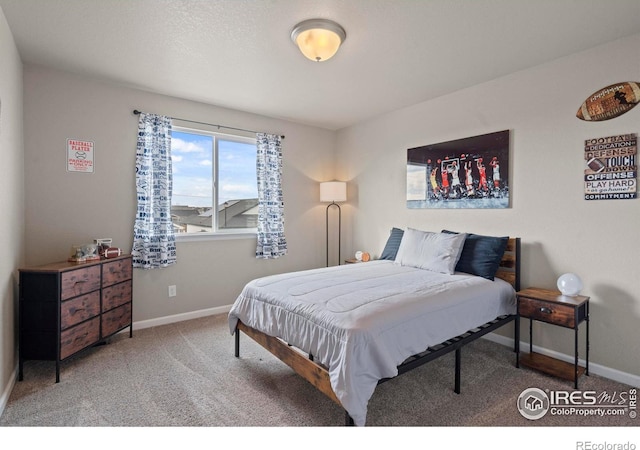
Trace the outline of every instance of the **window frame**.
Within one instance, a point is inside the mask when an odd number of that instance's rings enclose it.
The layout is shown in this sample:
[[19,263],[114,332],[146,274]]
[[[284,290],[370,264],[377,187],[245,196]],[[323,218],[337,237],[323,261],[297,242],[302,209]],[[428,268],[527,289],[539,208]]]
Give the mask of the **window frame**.
[[[183,241],[198,241],[217,240],[240,239],[255,239],[257,235],[257,227],[247,228],[234,228],[218,229],[219,220],[217,208],[218,204],[219,160],[218,162],[219,152],[218,144],[219,140],[236,142],[240,143],[253,145],[257,149],[256,137],[214,131],[205,127],[199,127],[179,125],[174,124],[172,127],[172,132],[177,132],[202,135],[211,137],[213,141],[211,174],[212,178],[212,207],[215,212],[212,219],[212,231],[208,231],[193,233],[175,233],[176,242]],[[173,208],[173,191],[172,196],[171,204]]]

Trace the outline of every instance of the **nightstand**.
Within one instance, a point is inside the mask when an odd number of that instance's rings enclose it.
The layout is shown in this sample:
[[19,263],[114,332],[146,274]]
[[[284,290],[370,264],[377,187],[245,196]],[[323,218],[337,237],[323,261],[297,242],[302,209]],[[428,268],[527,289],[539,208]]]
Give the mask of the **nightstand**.
[[[528,288],[517,292],[517,314],[515,331],[516,367],[520,364],[573,382],[576,390],[578,386],[578,379],[584,372],[588,377],[589,333],[589,297],[580,295],[572,296],[566,296],[557,291],[538,288]],[[537,353],[533,353],[533,334],[532,329],[534,320],[574,330],[574,364],[569,363]],[[520,355],[520,317],[529,318],[529,354]],[[578,329],[581,322],[585,322],[586,330],[586,355],[584,368],[578,365]]]

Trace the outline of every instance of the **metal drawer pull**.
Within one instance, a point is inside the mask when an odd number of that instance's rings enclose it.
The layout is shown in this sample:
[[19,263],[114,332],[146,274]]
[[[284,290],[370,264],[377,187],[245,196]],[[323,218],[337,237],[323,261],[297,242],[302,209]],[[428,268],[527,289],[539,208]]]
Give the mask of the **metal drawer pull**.
[[542,313],[547,314],[551,314],[553,312],[550,308],[544,307],[542,307],[538,310]]

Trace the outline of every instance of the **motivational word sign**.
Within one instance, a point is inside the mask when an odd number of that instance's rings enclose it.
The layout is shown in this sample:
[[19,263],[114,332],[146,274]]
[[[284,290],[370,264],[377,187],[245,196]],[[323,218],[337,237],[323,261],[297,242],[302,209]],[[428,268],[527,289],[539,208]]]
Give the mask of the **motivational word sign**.
[[71,139],[67,139],[67,172],[75,172],[94,173],[94,142]]
[[637,198],[637,135],[634,133],[586,140],[584,157],[586,162],[584,178],[585,188],[585,200],[632,199]]

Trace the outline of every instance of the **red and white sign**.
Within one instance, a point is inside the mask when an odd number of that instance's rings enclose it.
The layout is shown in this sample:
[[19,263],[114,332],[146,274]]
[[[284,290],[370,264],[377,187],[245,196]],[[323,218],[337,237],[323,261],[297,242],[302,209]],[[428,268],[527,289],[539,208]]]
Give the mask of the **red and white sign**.
[[67,172],[73,172],[94,173],[94,142],[71,139],[67,139]]

